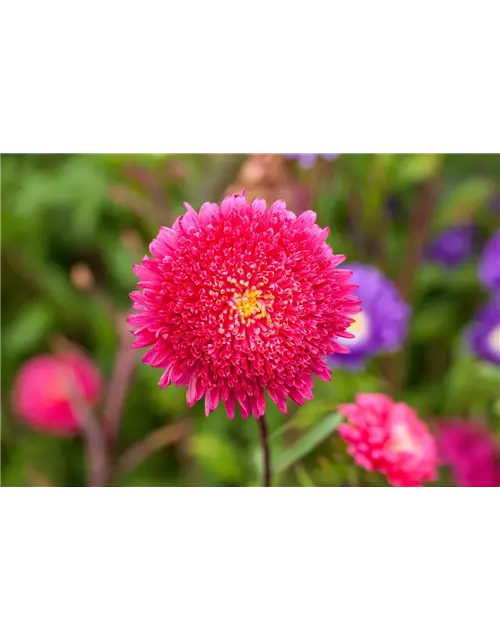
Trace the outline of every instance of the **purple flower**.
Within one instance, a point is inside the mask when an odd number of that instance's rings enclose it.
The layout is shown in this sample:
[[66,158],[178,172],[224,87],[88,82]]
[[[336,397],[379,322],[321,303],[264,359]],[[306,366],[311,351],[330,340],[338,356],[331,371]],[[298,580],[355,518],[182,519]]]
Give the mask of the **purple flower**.
[[479,265],[479,276],[484,285],[494,293],[500,293],[500,231],[496,231],[492,236],[485,247]]
[[282,154],[287,158],[294,159],[298,159],[302,167],[307,169],[312,167],[315,163],[318,156],[322,157],[327,160],[331,161],[337,158],[341,154]]
[[425,253],[425,257],[432,261],[436,262],[447,268],[453,268],[460,265],[469,259],[472,255],[474,250],[475,228],[471,225],[464,225],[451,228],[444,231],[434,238],[426,248]]
[[477,314],[474,322],[467,332],[467,337],[471,350],[481,359],[500,365],[500,297],[490,300]]
[[406,338],[410,313],[410,307],[401,297],[396,287],[386,276],[373,266],[354,263],[345,267],[353,270],[352,283],[358,285],[355,295],[361,299],[362,311],[355,316],[355,320],[348,330],[353,338],[340,338],[339,342],[350,349],[350,354],[330,356],[329,361],[333,366],[344,366],[350,368],[360,368],[366,358],[380,353],[396,351],[400,348]]

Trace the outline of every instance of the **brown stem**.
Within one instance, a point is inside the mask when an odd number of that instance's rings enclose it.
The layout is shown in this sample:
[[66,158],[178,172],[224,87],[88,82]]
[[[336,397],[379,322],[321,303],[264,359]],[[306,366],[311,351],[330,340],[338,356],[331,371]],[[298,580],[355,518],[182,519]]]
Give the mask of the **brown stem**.
[[[408,301],[411,299],[416,277],[421,264],[423,251],[431,225],[436,203],[439,196],[441,182],[438,176],[420,185],[416,204],[410,220],[408,242],[403,263],[398,281],[398,287],[403,298]],[[393,395],[397,395],[402,386],[405,366],[405,351],[390,356],[385,364],[385,373]]]
[[127,473],[150,456],[150,455],[163,448],[176,443],[185,437],[187,429],[187,422],[180,422],[174,424],[161,427],[147,435],[142,441],[134,443],[123,453],[117,461],[114,472],[115,478],[119,478]]
[[116,443],[121,415],[127,392],[134,374],[137,359],[137,355],[136,351],[132,349],[133,337],[127,328],[125,318],[119,317],[117,321],[118,329],[121,339],[121,344],[115,360],[113,374],[108,389],[102,416],[103,423],[105,428],[110,449],[112,451]]
[[87,482],[88,486],[99,487],[107,486],[110,478],[110,472],[109,455],[104,430],[87,402],[81,397],[76,384],[72,377],[71,372],[68,372],[68,380],[69,394],[72,402],[76,410],[82,429],[86,445],[86,449],[88,469],[88,478]]
[[440,189],[440,182],[439,178],[434,178],[420,186],[416,206],[411,217],[408,243],[398,283],[400,291],[404,299],[408,300],[411,296],[415,279],[421,262],[423,249],[427,238]]
[[[80,423],[85,443],[87,462],[87,486],[107,486],[109,482],[111,469],[110,468],[111,463],[105,430],[89,404],[81,394],[79,385],[70,367],[67,367],[67,373],[65,380],[68,396]],[[84,354],[82,350],[62,336],[56,334],[51,340],[53,352],[61,354],[71,352]]]
[[156,227],[162,224],[168,217],[168,211],[146,196],[136,193],[129,187],[118,184],[113,184],[108,187],[108,196],[115,204],[131,210],[148,223]]
[[360,195],[357,192],[353,191],[349,195],[347,204],[348,208],[350,227],[355,244],[359,247],[361,252],[364,254],[366,253],[364,228],[363,219],[363,201]]
[[262,416],[258,419],[259,423],[260,433],[264,457],[264,469],[263,486],[267,487],[271,487],[271,460],[269,443],[268,434],[268,429],[266,420],[265,416]]

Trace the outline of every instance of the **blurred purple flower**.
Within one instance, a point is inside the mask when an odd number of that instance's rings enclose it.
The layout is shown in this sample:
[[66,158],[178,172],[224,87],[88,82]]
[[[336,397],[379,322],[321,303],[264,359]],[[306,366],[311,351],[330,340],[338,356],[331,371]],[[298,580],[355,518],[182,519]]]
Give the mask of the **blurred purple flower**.
[[362,311],[355,316],[355,322],[347,329],[349,333],[353,334],[354,338],[341,338],[337,341],[351,350],[349,354],[340,354],[328,357],[331,365],[359,369],[366,358],[380,353],[397,351],[402,345],[407,335],[410,307],[401,297],[396,287],[386,276],[373,266],[356,263],[352,263],[345,268],[353,271],[351,283],[359,285],[354,295],[360,297]]
[[479,265],[479,276],[484,285],[494,293],[500,293],[500,230],[492,235],[485,247]]
[[467,337],[471,350],[480,358],[495,364],[500,365],[500,297],[496,297],[488,301],[484,307],[480,309],[475,318],[474,322],[467,332]]
[[285,158],[294,159],[298,159],[301,166],[307,169],[312,167],[315,163],[318,156],[323,158],[329,161],[335,160],[340,154],[283,154]]
[[447,268],[453,268],[458,266],[467,261],[472,255],[474,250],[475,228],[473,225],[463,225],[451,228],[444,231],[434,238],[425,249],[425,257],[431,261],[436,262]]
[[493,487],[500,486],[500,448],[489,431],[483,426],[458,418],[447,418],[438,422],[436,436],[439,454],[443,462],[451,467],[456,485],[468,487]]

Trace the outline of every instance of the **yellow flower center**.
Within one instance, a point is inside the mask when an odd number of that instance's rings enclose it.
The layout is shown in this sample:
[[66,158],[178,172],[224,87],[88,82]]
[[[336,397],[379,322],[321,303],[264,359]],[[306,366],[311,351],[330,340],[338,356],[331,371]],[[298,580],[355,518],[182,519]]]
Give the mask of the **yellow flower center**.
[[498,325],[490,332],[489,332],[487,340],[488,344],[492,351],[496,353],[500,353],[500,325]]
[[256,320],[265,317],[267,314],[265,304],[262,299],[262,291],[252,286],[251,288],[247,288],[242,292],[235,292],[233,299],[234,307],[235,310],[243,320],[247,320],[249,318]]
[[353,338],[339,339],[339,342],[349,347],[364,342],[369,331],[369,320],[367,315],[362,310],[359,313],[355,315],[353,321],[347,330],[355,336]]

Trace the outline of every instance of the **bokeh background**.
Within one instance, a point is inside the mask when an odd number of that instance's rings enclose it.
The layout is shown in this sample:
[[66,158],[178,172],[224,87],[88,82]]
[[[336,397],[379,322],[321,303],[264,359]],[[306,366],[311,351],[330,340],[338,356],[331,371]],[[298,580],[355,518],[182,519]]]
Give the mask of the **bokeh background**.
[[[141,260],[160,226],[171,224],[184,210],[184,200],[197,209],[205,201],[219,202],[224,195],[246,189],[248,198],[263,197],[270,203],[281,197],[296,214],[311,207],[317,212],[319,225],[332,227],[328,240],[335,253],[347,254],[348,260],[376,266],[395,284],[412,309],[408,335],[399,351],[368,358],[360,370],[336,368],[330,383],[316,381],[314,400],[300,408],[290,403],[288,416],[282,416],[268,400],[267,413],[273,437],[273,449],[282,451],[274,484],[288,486],[359,486],[387,484],[382,476],[359,469],[345,451],[345,445],[333,432],[329,419],[339,402],[350,402],[358,391],[381,391],[413,406],[436,434],[442,418],[462,418],[481,427],[496,441],[500,432],[500,367],[472,350],[464,336],[478,311],[492,296],[478,278],[478,266],[486,243],[500,226],[500,155],[356,155],[348,154],[228,155],[6,155],[1,158],[2,206],[2,289],[2,415],[1,444],[2,484],[13,486],[78,486],[88,484],[88,441],[83,436],[61,437],[34,430],[14,413],[11,400],[13,382],[22,364],[37,354],[78,348],[88,355],[102,373],[104,386],[96,412],[117,422],[117,438],[108,454],[109,484],[128,486],[259,486],[260,454],[257,421],[228,420],[222,406],[205,419],[202,402],[187,410],[184,390],[174,386],[162,391],[157,385],[160,372],[140,363],[141,353],[130,350],[131,340],[124,321],[132,306],[128,295],[137,285],[132,266]],[[457,483],[451,469],[443,464],[437,484],[446,485]]]

